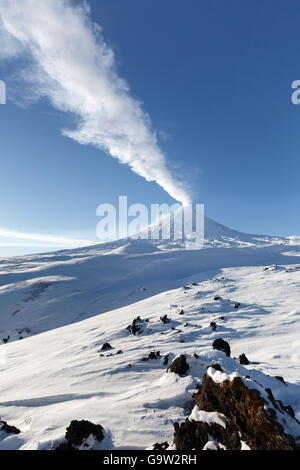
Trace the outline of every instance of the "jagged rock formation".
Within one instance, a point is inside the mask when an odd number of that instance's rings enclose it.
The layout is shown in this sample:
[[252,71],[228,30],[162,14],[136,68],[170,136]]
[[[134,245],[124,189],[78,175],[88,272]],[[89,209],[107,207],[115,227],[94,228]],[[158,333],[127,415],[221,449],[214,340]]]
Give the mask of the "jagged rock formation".
[[[271,391],[266,389],[270,401],[264,398],[256,388],[248,388],[240,377],[236,376],[231,380],[217,381],[216,383],[207,371],[203,378],[202,384],[198,391],[194,394],[195,410],[183,424],[175,423],[174,443],[177,450],[203,449],[207,444],[213,440],[216,449],[225,448],[229,450],[240,450],[244,444],[252,450],[294,450],[299,448],[293,436],[286,434],[283,424],[293,419],[295,426],[299,425],[300,433],[300,423],[295,419],[293,411],[290,406],[286,407],[279,401],[275,400]],[[214,364],[211,368],[223,373],[220,365]]]
[[138,317],[133,320],[132,324],[127,327],[127,330],[134,335],[135,335],[139,334],[143,332],[145,327],[145,323],[149,322],[149,320],[148,319],[144,320],[141,319],[139,315]]

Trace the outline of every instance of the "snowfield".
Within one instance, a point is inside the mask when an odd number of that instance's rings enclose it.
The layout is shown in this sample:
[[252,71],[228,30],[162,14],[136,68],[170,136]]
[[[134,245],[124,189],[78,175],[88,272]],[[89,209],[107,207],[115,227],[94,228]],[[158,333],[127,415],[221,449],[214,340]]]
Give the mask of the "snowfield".
[[[20,429],[21,433],[12,435],[0,430],[0,449],[53,449],[63,441],[66,429],[72,420],[88,420],[105,428],[105,440],[93,447],[101,449],[144,449],[166,441],[172,446],[174,432],[173,423],[188,419],[226,424],[226,416],[196,410],[191,397],[210,364],[217,363],[223,367],[223,372],[209,370],[214,379],[240,377],[259,388],[261,395],[270,387],[276,400],[292,407],[300,421],[300,239],[296,237],[285,239],[242,234],[206,219],[205,248],[199,249],[192,241],[172,242],[140,240],[122,240],[89,248],[0,260],[0,339],[4,340],[0,346],[0,419]],[[175,356],[185,354],[191,370],[183,376],[165,372]],[[212,348],[212,342],[221,337],[231,345],[231,358]],[[285,419],[282,424],[287,432],[296,437],[300,436],[296,421]],[[138,316],[142,320],[137,323],[141,330],[136,336],[127,328]],[[237,359],[243,352],[249,360],[250,365],[242,366]],[[283,376],[285,383],[279,380],[276,376]],[[206,448],[215,447],[213,441]],[[103,349],[105,342],[111,346]]]

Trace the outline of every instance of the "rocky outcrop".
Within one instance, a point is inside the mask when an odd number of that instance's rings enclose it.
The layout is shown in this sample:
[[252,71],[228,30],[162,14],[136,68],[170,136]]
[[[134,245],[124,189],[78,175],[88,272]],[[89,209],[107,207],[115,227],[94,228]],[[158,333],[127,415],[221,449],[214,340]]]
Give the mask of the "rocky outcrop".
[[5,421],[0,421],[0,431],[4,431],[9,434],[19,434],[22,432],[19,429],[14,426],[10,425]]
[[81,447],[89,448],[89,444],[85,441],[92,435],[96,441],[101,442],[104,438],[103,429],[101,425],[96,425],[88,421],[83,420],[81,421],[73,420],[70,424],[66,431],[65,438],[65,442],[61,443],[55,450],[59,451],[64,450],[77,450]]
[[[283,426],[278,419],[280,413],[280,421],[293,419],[296,425],[300,424],[294,419],[292,411],[282,405],[281,401],[276,401],[271,393],[267,391],[270,401],[265,399],[256,388],[248,388],[240,377],[236,376],[231,380],[225,380],[220,383],[215,382],[207,372],[203,378],[202,385],[194,395],[194,402],[197,410],[202,410],[206,419],[193,420],[193,414],[183,423],[174,425],[175,429],[174,442],[177,450],[203,449],[206,444],[213,439],[220,447],[224,446],[229,450],[240,450],[243,442],[253,450],[296,450],[297,446],[295,439],[291,436],[285,433]],[[218,413],[225,418],[226,423],[223,427],[218,421],[212,418]],[[212,367],[218,371],[222,372],[222,368],[216,364]],[[206,416],[212,417],[209,421]]]
[[220,444],[224,446],[229,450],[241,450],[241,445],[239,435],[235,432],[228,434],[223,427],[215,423],[210,425],[207,423],[199,421],[192,421],[186,420],[186,422],[180,424],[176,423],[174,425],[175,430],[174,443],[177,450],[202,450],[213,438],[217,443],[217,449],[221,449]]

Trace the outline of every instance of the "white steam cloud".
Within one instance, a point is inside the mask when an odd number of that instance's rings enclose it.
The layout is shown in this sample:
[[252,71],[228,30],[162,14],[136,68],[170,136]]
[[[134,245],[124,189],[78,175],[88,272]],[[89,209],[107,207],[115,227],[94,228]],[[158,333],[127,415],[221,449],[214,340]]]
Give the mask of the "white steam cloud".
[[63,130],[64,134],[82,144],[90,144],[102,149],[121,162],[129,165],[132,170],[149,181],[154,181],[176,200],[185,204],[189,203],[189,195],[181,181],[174,177],[167,166],[166,160],[158,145],[155,132],[152,130],[149,116],[144,111],[140,103],[130,96],[129,89],[125,81],[118,76],[113,52],[103,40],[100,27],[92,22],[87,2],[75,4],[69,0],[0,0],[0,39],[2,39],[0,58],[20,54],[27,54],[31,61],[30,72],[25,75],[30,81],[35,93],[39,96],[47,96],[55,108],[75,114],[78,118],[77,128],[73,130]]

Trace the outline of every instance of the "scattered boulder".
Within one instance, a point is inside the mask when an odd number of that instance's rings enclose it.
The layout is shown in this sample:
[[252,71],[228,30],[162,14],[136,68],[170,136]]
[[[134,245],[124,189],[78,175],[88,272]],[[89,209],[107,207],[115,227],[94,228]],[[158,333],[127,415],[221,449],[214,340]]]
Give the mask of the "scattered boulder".
[[217,328],[217,324],[216,323],[212,321],[210,324],[210,328],[211,327],[213,331],[216,331]]
[[148,361],[152,359],[159,359],[160,355],[160,351],[152,351],[152,353],[151,351],[147,357],[143,357],[142,360],[143,361]]
[[105,351],[113,348],[112,347],[109,343],[104,343],[101,349],[101,351]]
[[10,335],[8,335],[8,337],[2,339],[3,344],[7,344],[10,338]]
[[70,424],[66,431],[65,438],[66,442],[61,443],[55,450],[75,450],[82,446],[88,446],[85,442],[92,434],[97,441],[101,442],[104,438],[103,429],[101,425],[96,425],[88,421],[83,420],[81,421],[73,420]]
[[249,361],[245,354],[244,353],[240,355],[239,358],[239,363],[242,365],[249,365],[250,362]]
[[187,363],[185,355],[180,355],[174,359],[170,366],[167,370],[167,372],[171,372],[175,373],[179,375],[185,375],[186,373],[189,369],[190,368],[188,363]]
[[229,343],[222,339],[223,338],[217,338],[213,343],[213,349],[219,350],[224,352],[228,358],[229,357],[230,357],[231,352]]
[[235,302],[234,307],[236,309],[238,309],[240,307],[240,303],[239,302]]
[[141,333],[144,331],[145,323],[149,321],[147,320],[142,320],[139,315],[138,317],[133,320],[132,324],[127,327],[127,330],[134,335],[136,335]]
[[[291,436],[285,433],[284,429],[277,419],[276,410],[263,398],[258,390],[246,386],[240,377],[235,377],[232,381],[226,380],[221,383],[217,383],[206,373],[203,378],[201,387],[193,395],[195,407],[208,413],[213,412],[221,413],[226,420],[226,424],[224,427],[214,422],[194,421],[191,417],[182,423],[175,423],[174,443],[177,450],[201,450],[212,439],[225,446],[227,450],[241,450],[243,440],[252,450],[297,450],[296,440]],[[274,400],[280,411],[281,419],[288,416],[278,401]]]
[[169,361],[169,355],[165,355],[163,358],[163,365],[167,365]]
[[184,310],[183,309],[179,311],[178,314],[180,315],[184,315]]
[[3,431],[7,432],[9,434],[19,434],[22,432],[19,429],[14,426],[10,425],[5,421],[0,421],[0,430]]
[[157,443],[153,445],[153,449],[151,450],[158,451],[162,451],[167,450],[169,446],[168,442],[163,442],[165,443]]
[[217,301],[221,299],[222,298],[218,295],[217,294],[214,298],[214,301]]
[[167,315],[163,315],[165,316],[160,317],[160,320],[165,324],[169,323],[170,321],[170,320]]

